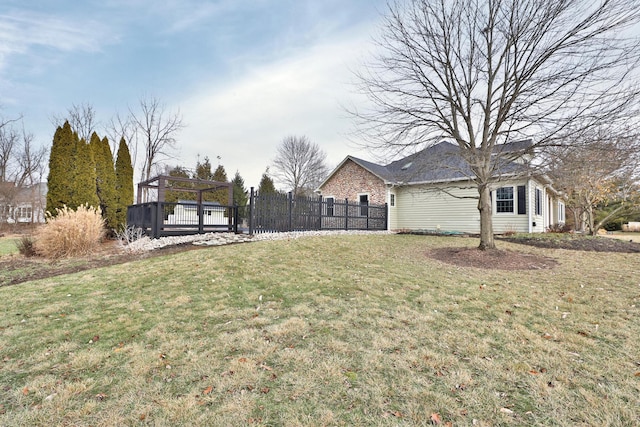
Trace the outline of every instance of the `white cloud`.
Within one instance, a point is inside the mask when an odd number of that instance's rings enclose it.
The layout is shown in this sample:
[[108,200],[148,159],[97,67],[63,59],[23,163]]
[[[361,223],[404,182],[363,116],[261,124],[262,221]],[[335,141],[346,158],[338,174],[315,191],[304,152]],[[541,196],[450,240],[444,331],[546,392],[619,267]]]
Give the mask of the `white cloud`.
[[28,48],[35,45],[44,46],[63,51],[72,51],[76,50],[87,51],[98,51],[106,36],[106,27],[96,22],[86,22],[82,25],[59,18],[45,15],[29,13],[30,14],[0,15],[0,48],[9,53],[13,52],[22,53]]
[[347,144],[347,134],[353,125],[340,105],[349,102],[353,88],[349,83],[352,79],[351,70],[359,65],[359,56],[368,46],[367,31],[360,34],[351,34],[307,49],[278,62],[266,64],[256,64],[241,75],[223,84],[208,81],[196,93],[187,95],[180,104],[188,125],[179,138],[183,143],[179,159],[184,166],[192,167],[197,155],[210,157],[215,164],[215,156],[221,156],[221,162],[231,177],[238,169],[248,185],[257,186],[261,175],[272,160],[278,144],[286,135],[305,135],[327,152],[329,163],[333,166],[348,154],[363,154]]

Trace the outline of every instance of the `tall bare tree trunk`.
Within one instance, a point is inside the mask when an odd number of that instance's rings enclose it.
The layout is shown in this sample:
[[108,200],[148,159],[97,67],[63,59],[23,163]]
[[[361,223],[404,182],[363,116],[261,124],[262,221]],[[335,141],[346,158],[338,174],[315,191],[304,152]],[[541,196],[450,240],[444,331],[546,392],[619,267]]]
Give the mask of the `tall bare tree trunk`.
[[496,249],[493,233],[492,218],[492,208],[491,204],[490,189],[485,183],[484,185],[478,185],[479,197],[478,207],[480,214],[480,240],[479,249],[481,250]]

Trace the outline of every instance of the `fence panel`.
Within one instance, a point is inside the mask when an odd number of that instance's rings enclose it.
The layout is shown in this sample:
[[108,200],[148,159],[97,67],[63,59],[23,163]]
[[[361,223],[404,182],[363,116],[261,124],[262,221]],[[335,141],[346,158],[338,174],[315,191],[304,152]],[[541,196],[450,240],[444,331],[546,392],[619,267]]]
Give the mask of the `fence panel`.
[[249,211],[249,233],[256,233],[299,231],[328,230],[387,230],[387,205],[373,205],[353,203],[347,200],[341,201],[319,197],[301,197],[293,198],[291,193],[287,194],[280,193],[260,195],[251,188]]

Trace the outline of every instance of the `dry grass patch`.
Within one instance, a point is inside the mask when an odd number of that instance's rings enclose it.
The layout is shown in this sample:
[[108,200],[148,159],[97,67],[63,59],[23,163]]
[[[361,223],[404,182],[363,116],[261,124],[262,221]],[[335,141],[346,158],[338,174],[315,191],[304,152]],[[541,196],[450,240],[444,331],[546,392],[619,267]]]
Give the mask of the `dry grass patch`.
[[[432,425],[432,414],[456,425],[518,425],[633,425],[640,422],[637,397],[640,392],[639,323],[640,285],[632,254],[601,254],[528,248],[529,253],[551,257],[560,263],[553,269],[526,271],[483,270],[446,264],[426,257],[427,252],[439,247],[476,246],[476,240],[390,235],[327,237],[220,247],[178,254],[0,289],[9,309],[0,314],[2,361],[0,376],[0,425],[288,425]],[[522,247],[503,243],[504,250],[518,251]]]

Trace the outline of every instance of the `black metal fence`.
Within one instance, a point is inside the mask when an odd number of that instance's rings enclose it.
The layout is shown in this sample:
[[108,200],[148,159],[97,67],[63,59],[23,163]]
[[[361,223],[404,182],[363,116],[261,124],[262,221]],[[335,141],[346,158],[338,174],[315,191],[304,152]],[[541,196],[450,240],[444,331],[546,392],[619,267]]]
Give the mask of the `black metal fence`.
[[[155,238],[178,235],[199,234],[211,232],[237,232],[259,233],[322,230],[387,230],[388,205],[372,205],[320,197],[301,197],[293,198],[292,194],[273,193],[260,195],[252,187],[248,207],[226,206],[205,202],[200,204],[196,202],[148,202],[129,206],[127,212],[127,225],[143,229],[145,235]],[[245,216],[248,222],[244,229],[240,229],[240,224]]]
[[148,202],[129,206],[127,212],[127,224],[142,229],[145,234],[153,238],[177,235],[199,234],[211,232],[238,232],[238,209],[234,206],[225,206],[208,203],[199,204],[195,202],[191,203]]
[[313,197],[293,197],[292,193],[284,194],[280,193],[259,195],[252,187],[251,191],[248,217],[250,234],[258,233],[319,230],[387,230],[387,205],[373,205],[350,202],[346,199],[338,201],[333,198]]

